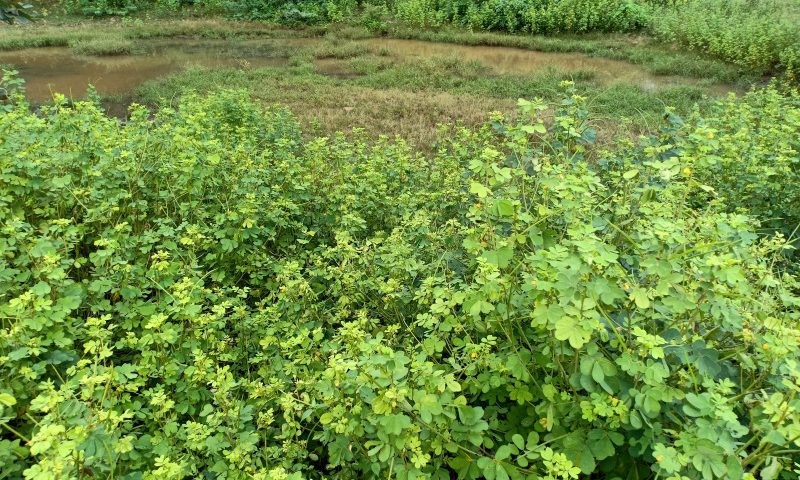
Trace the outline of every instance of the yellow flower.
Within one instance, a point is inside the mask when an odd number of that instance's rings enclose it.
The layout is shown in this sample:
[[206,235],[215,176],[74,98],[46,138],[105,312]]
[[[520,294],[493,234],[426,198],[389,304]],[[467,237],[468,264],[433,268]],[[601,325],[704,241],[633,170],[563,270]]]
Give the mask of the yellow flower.
[[688,176],[691,175],[692,171],[691,168],[687,167],[685,167],[682,171],[684,175]]

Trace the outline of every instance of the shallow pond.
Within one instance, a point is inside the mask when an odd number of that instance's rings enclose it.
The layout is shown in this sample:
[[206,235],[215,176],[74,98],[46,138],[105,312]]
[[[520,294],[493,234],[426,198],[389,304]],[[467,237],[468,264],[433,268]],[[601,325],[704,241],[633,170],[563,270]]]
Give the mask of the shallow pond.
[[[653,75],[640,66],[623,61],[594,57],[579,53],[559,53],[535,51],[509,47],[459,45],[411,40],[379,38],[362,41],[379,51],[408,60],[436,57],[452,57],[468,61],[476,61],[491,68],[494,73],[517,75],[531,74],[551,68],[566,72],[578,72],[591,74],[592,78],[604,84],[625,83],[637,85],[647,91],[680,85],[693,85],[701,83],[697,80],[683,77]],[[723,91],[729,89],[723,85],[712,85],[711,91]]]
[[[288,66],[291,53],[303,50],[312,52],[330,40],[314,39],[272,39],[237,41],[182,39],[139,41],[136,55],[114,56],[77,56],[69,48],[55,47],[29,49],[0,53],[0,64],[13,64],[26,81],[28,97],[35,102],[47,101],[54,91],[81,98],[85,93],[87,85],[93,84],[102,95],[128,94],[147,80],[165,76],[193,66],[213,68],[236,67]],[[387,57],[396,62],[413,62],[422,59],[449,57],[480,62],[496,74],[527,75],[550,68],[590,75],[596,81],[606,84],[620,82],[638,85],[648,91],[682,84],[697,85],[697,80],[678,77],[655,76],[640,67],[626,62],[592,57],[577,53],[551,53],[504,47],[469,46],[418,41],[380,38],[354,41],[373,54]],[[347,61],[325,58],[314,61],[318,72],[345,80],[357,76],[348,70]],[[710,92],[719,93],[729,89],[723,85],[709,86]]]
[[27,97],[34,101],[43,101],[51,98],[53,91],[80,98],[84,95],[89,84],[94,85],[100,93],[109,95],[129,93],[146,81],[180,71],[193,66],[213,67],[234,67],[246,65],[258,66],[281,66],[287,63],[287,59],[273,57],[266,53],[253,53],[250,49],[246,55],[238,54],[223,42],[172,41],[168,42],[147,42],[145,53],[127,56],[87,56],[75,55],[69,48],[55,47],[28,49],[9,52],[0,52],[0,64],[9,64],[15,66],[26,81]]

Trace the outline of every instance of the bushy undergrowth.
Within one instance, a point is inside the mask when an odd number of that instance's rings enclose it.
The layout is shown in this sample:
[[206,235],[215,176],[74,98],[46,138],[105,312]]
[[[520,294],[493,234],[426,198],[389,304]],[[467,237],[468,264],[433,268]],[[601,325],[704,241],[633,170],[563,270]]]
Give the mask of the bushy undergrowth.
[[671,5],[656,9],[652,12],[650,29],[660,38],[704,51],[736,64],[763,72],[772,73],[779,70],[786,70],[795,80],[800,73],[800,4],[790,0],[690,0],[676,2]]
[[[713,187],[716,195],[725,196],[729,211],[746,211],[758,217],[763,228],[790,236],[797,233],[800,226],[800,96],[797,91],[780,93],[772,88],[747,94],[741,101],[721,100],[706,108],[705,113],[695,112],[687,121],[686,125],[667,134],[663,141],[677,146],[681,161],[694,171],[693,176],[703,183]],[[708,195],[699,195],[697,201],[704,203]]]
[[398,17],[408,23],[417,26],[435,26],[450,23],[478,30],[497,30],[515,33],[582,33],[595,31],[606,32],[625,32],[638,30],[646,23],[645,9],[630,0],[472,0],[397,0],[396,7]]
[[[337,137],[302,140],[297,122],[283,110],[262,110],[241,93],[224,91],[208,97],[185,96],[177,110],[163,109],[154,120],[139,106],[125,125],[105,116],[93,103],[58,103],[33,115],[24,104],[0,114],[0,460],[5,478],[57,479],[304,478],[570,479],[591,473],[602,478],[792,478],[800,442],[800,303],[797,280],[776,267],[783,240],[756,236],[752,217],[728,212],[722,200],[695,206],[693,198],[709,189],[695,176],[703,164],[680,153],[712,138],[688,136],[685,147],[654,138],[592,165],[583,158],[593,137],[580,97],[570,93],[557,108],[553,123],[538,118],[546,104],[521,101],[518,122],[497,117],[481,131],[451,129],[435,157],[420,156],[398,141]],[[743,107],[731,100],[718,113]]]

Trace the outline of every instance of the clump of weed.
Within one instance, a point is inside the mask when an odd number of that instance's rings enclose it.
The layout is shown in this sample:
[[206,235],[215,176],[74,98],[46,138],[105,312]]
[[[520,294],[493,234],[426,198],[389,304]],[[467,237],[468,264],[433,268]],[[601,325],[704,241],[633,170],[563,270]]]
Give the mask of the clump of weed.
[[127,55],[132,53],[134,44],[132,40],[119,36],[83,39],[69,42],[69,47],[74,53],[79,55],[102,56]]
[[355,58],[370,52],[369,46],[350,41],[342,42],[335,38],[324,43],[315,49],[313,53],[314,57],[318,59],[328,58],[341,59],[348,59]]

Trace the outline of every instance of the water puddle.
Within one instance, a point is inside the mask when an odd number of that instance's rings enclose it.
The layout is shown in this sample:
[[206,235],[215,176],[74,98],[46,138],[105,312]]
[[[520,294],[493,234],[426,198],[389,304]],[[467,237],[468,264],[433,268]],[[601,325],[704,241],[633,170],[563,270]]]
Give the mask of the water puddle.
[[[701,83],[699,80],[673,76],[657,76],[636,65],[622,61],[589,56],[579,53],[559,53],[535,51],[509,47],[459,45],[412,40],[380,38],[363,40],[380,54],[401,58],[407,61],[419,60],[435,57],[451,57],[466,61],[476,61],[489,67],[493,73],[503,75],[529,75],[551,68],[566,72],[574,72],[587,75],[602,84],[625,83],[637,85],[646,91],[653,91],[679,85],[693,85]],[[723,93],[731,89],[726,86],[716,85],[711,87],[711,91]]]
[[94,85],[100,93],[107,95],[126,94],[148,80],[168,75],[192,67],[206,67],[210,68],[237,67],[286,66],[288,59],[272,56],[267,52],[248,50],[238,53],[228,44],[217,42],[170,41],[146,44],[142,54],[127,56],[81,56],[73,54],[68,48],[54,47],[28,49],[9,52],[0,52],[0,65],[9,64],[18,69],[21,77],[26,80],[26,91],[28,98],[35,102],[46,101],[52,97],[52,91],[75,97],[83,97],[89,84]]
[[[127,94],[146,81],[174,73],[193,66],[212,68],[231,67],[285,67],[289,65],[289,58],[299,51],[309,52],[323,45],[330,46],[328,39],[308,38],[304,39],[265,39],[238,41],[181,39],[140,41],[136,55],[99,57],[74,55],[68,48],[39,48],[0,53],[0,65],[13,64],[26,81],[28,97],[36,103],[50,99],[54,91],[77,97],[82,97],[90,83],[103,95]],[[354,41],[375,55],[384,57],[394,62],[409,62],[446,57],[478,62],[486,67],[489,74],[527,75],[553,68],[564,72],[585,75],[602,84],[629,83],[650,91],[672,86],[700,84],[697,80],[678,77],[655,76],[635,65],[621,61],[590,57],[576,53],[547,53],[514,48],[455,45],[420,41],[377,38]],[[348,61],[322,57],[313,62],[319,73],[343,80],[359,76],[348,65]],[[710,86],[710,92],[721,93],[730,89],[724,86]]]

